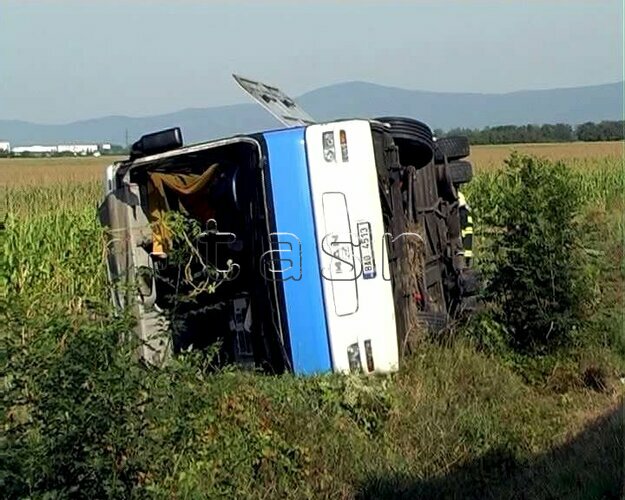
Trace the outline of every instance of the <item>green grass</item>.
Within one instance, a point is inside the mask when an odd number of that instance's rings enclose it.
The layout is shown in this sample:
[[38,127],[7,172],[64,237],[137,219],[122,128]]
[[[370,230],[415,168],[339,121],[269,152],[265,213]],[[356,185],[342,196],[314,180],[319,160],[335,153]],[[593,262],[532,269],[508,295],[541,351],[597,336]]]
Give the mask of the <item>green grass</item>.
[[[132,347],[119,342],[120,335],[130,330],[130,319],[111,313],[104,274],[101,231],[95,218],[100,185],[67,185],[44,188],[9,188],[4,192],[8,214],[0,238],[0,312],[3,320],[1,363],[3,416],[0,443],[0,488],[8,496],[62,498],[69,496],[112,497],[389,498],[475,497],[518,498],[618,498],[621,494],[623,449],[621,407],[624,350],[622,342],[622,215],[623,174],[599,162],[592,170],[578,174],[587,205],[583,212],[587,238],[583,243],[595,257],[591,264],[596,284],[588,310],[589,321],[577,344],[561,356],[530,359],[476,348],[474,342],[460,335],[445,345],[431,341],[404,363],[400,372],[389,378],[264,376],[231,370],[210,373],[210,354],[190,353],[162,370],[151,370],[133,361]],[[487,175],[478,177],[469,189],[494,189]]]

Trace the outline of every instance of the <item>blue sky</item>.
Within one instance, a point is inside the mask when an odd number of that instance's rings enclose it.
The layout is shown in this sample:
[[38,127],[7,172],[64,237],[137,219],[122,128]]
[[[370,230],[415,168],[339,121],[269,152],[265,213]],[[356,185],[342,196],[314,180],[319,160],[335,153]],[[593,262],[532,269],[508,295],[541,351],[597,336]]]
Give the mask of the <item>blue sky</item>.
[[583,1],[388,1],[372,2],[351,0],[303,2],[235,1],[228,2],[179,0],[162,1],[62,1],[0,0],[0,119],[22,119],[50,124],[114,114],[137,116],[164,113],[190,107],[205,107],[247,101],[230,76],[233,72],[274,83],[293,96],[336,82],[359,80],[411,89],[447,91],[500,92],[528,89],[577,86],[618,81],[623,78],[623,3],[619,0]]

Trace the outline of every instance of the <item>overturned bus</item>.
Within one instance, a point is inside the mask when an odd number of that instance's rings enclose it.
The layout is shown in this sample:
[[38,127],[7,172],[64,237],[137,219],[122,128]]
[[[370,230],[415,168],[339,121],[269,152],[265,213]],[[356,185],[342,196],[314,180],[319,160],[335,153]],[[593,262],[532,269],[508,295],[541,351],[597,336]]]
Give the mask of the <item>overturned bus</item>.
[[129,158],[106,168],[106,197],[100,209],[100,220],[108,229],[107,267],[114,301],[118,308],[131,308],[135,316],[140,358],[157,365],[176,352],[219,345],[219,360],[279,373],[313,374],[332,371],[341,372],[386,373],[396,371],[420,331],[436,331],[471,306],[478,282],[467,262],[462,239],[457,186],[470,179],[469,147],[465,137],[435,141],[428,126],[411,118],[385,117],[368,120],[356,119],[317,123],[276,87],[234,76],[238,83],[287,127],[185,146],[178,127],[146,135],[133,145]]

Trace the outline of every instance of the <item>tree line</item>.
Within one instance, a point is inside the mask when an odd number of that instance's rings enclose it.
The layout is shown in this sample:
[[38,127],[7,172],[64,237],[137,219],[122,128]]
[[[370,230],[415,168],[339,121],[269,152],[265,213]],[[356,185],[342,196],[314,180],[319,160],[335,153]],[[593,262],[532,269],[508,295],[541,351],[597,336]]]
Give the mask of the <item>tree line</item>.
[[625,139],[625,121],[614,121],[588,122],[574,126],[564,123],[536,125],[532,124],[522,125],[508,125],[488,127],[481,129],[455,128],[445,132],[439,129],[433,131],[436,137],[463,135],[468,136],[471,144],[500,144],[521,143],[591,141],[616,141]]

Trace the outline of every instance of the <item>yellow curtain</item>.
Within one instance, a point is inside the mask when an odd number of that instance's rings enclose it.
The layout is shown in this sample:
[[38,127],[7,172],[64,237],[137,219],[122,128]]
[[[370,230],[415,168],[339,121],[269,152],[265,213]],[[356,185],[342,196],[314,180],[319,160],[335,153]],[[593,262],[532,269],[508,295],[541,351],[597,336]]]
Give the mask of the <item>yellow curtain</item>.
[[[171,247],[171,233],[164,220],[165,213],[169,210],[180,210],[197,219],[204,222],[215,216],[215,208],[211,207],[208,198],[208,191],[218,176],[219,164],[213,164],[201,174],[193,174],[149,172],[147,186],[149,218],[152,226],[153,254],[166,254]],[[178,201],[179,207],[169,207],[167,199],[166,190],[172,191]]]

